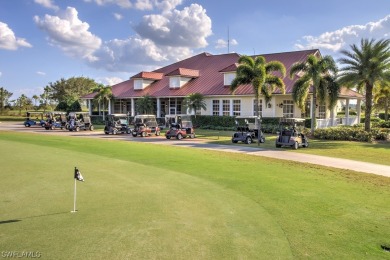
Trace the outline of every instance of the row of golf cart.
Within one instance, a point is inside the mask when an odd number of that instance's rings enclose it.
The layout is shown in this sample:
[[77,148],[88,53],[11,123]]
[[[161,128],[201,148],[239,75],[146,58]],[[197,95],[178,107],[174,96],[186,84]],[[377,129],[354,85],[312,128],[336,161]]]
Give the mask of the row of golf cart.
[[[296,149],[303,147],[307,148],[309,145],[308,139],[306,135],[302,133],[304,126],[304,119],[298,118],[281,118],[279,124],[279,130],[277,133],[278,135],[275,142],[275,147],[278,148],[287,146]],[[254,142],[263,143],[265,142],[265,137],[263,133],[259,128],[259,124],[261,119],[254,117],[236,117],[236,124],[237,128],[232,137],[231,141],[234,143],[242,142],[243,143],[250,144]]]
[[45,128],[46,130],[65,129],[71,131],[89,130],[91,131],[95,129],[91,121],[90,115],[86,112],[69,112],[69,113],[57,111],[39,112],[31,111],[33,112],[28,112],[24,124],[25,127],[38,126]]
[[130,116],[126,114],[111,114],[106,117],[104,132],[106,134],[132,134],[133,137],[144,137],[153,135],[160,136],[162,128],[169,127],[164,136],[168,139],[175,138],[179,140],[188,137],[195,138],[195,134],[190,115],[166,115],[165,119],[165,123],[162,127],[158,123],[155,115],[137,115],[131,120]]

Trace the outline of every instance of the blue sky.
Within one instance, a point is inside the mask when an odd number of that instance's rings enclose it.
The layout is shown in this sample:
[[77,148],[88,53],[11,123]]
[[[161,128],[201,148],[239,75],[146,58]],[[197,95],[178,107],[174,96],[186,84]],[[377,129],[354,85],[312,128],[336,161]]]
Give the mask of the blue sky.
[[361,38],[371,38],[378,39],[390,37],[390,0],[356,0],[352,1],[334,0],[323,1],[301,0],[260,1],[256,0],[101,0],[0,0],[0,86],[15,94],[12,98],[18,98],[22,93],[30,97],[41,94],[45,86],[62,78],[84,76],[106,85],[112,85],[127,79],[141,71],[150,71],[182,59],[204,52],[215,54],[227,53],[228,27],[230,38],[229,51],[241,54],[259,54],[285,52],[304,49],[318,48],[323,55],[331,55],[337,60],[341,49],[348,49],[350,44],[359,43]]

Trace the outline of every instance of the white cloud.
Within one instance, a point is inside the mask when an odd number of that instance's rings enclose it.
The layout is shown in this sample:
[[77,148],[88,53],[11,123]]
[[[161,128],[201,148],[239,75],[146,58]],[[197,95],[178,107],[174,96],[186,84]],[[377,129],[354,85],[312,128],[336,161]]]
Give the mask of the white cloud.
[[363,38],[376,39],[387,38],[390,33],[390,15],[389,15],[375,22],[370,22],[364,25],[354,25],[348,26],[332,32],[326,32],[317,37],[315,36],[303,36],[304,43],[299,42],[294,46],[298,49],[311,49],[316,48],[329,50],[335,52],[340,50],[351,44],[353,44],[359,41]]
[[117,5],[122,8],[131,8],[132,6],[131,2],[128,0],[83,0],[86,2],[94,2],[98,5],[101,6],[110,4]]
[[[218,39],[215,46],[216,49],[227,48],[228,46],[228,42],[223,39]],[[231,39],[229,42],[230,47],[231,46],[235,46],[239,44],[238,43],[235,39]]]
[[101,39],[93,34],[89,31],[89,24],[78,19],[78,13],[76,9],[72,7],[69,7],[57,16],[45,15],[43,19],[35,15],[34,20],[38,27],[48,34],[48,41],[53,45],[58,47],[71,56],[84,58],[91,61],[95,60],[96,58],[93,54],[94,51],[100,48],[101,44]]
[[197,4],[193,4],[188,7],[185,7],[182,11],[178,10],[167,11],[160,14],[147,15],[143,17],[143,19],[139,24],[134,26],[134,29],[141,37],[149,39],[157,45],[185,47],[192,48],[199,48],[206,47],[208,44],[206,38],[212,34],[211,25],[211,19],[207,16],[206,11],[203,7]]
[[45,72],[37,71],[36,74],[41,76],[45,76],[47,74]]
[[111,86],[122,82],[124,81],[124,79],[117,77],[106,77],[102,78],[99,78],[97,81],[101,82],[102,84]]
[[41,5],[46,8],[52,9],[56,11],[60,10],[59,9],[59,7],[54,4],[52,0],[34,0],[34,2],[40,5]]
[[115,13],[113,14],[116,20],[120,20],[124,18],[123,17],[122,15],[118,13]]
[[0,72],[0,78],[2,76],[2,72]]
[[105,42],[99,50],[94,53],[98,59],[89,63],[95,67],[103,68],[109,71],[116,71],[127,72],[131,69],[138,66],[137,70],[139,69],[146,70],[146,67],[153,69],[162,63],[166,63],[172,61],[177,61],[188,57],[193,54],[190,48],[182,47],[158,46],[152,41],[149,39],[143,39],[137,36],[135,37],[130,37],[124,40],[116,39]]
[[0,22],[0,49],[12,50],[16,50],[20,47],[32,47],[32,45],[22,38],[17,38],[14,33],[8,26],[6,23]]

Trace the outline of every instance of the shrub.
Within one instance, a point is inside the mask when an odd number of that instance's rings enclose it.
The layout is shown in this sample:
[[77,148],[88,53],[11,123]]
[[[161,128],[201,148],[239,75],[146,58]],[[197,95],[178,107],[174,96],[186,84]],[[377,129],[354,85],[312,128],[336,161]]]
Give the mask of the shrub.
[[360,126],[340,126],[336,127],[333,127],[318,129],[315,130],[314,135],[315,138],[326,140],[335,140],[354,141],[371,142],[374,140],[389,140],[390,136],[390,129],[372,128],[371,132],[367,132]]

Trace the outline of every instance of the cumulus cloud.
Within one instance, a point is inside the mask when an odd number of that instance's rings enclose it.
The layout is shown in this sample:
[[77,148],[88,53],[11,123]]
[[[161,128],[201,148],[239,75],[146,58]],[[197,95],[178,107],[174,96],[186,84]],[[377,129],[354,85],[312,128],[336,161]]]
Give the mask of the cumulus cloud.
[[[182,0],[136,0],[133,5],[130,0],[84,0],[84,2],[86,2],[91,3],[91,2],[95,3],[100,6],[109,5],[109,4],[118,6],[125,9],[128,8],[132,8],[140,10],[152,10],[155,8],[162,10],[163,10],[163,12],[171,10],[182,3],[184,1]],[[44,0],[39,0],[42,1]]]
[[390,14],[382,19],[374,22],[370,22],[364,25],[354,25],[348,26],[332,32],[326,32],[317,37],[318,36],[304,36],[303,39],[304,43],[299,42],[294,46],[298,49],[310,49],[315,48],[324,49],[335,52],[340,50],[351,44],[355,43],[362,38],[371,38],[375,39],[388,38],[390,34]]
[[[215,46],[216,49],[227,48],[228,44],[228,42],[223,39],[218,39]],[[238,43],[235,39],[231,39],[229,42],[230,47],[231,46],[235,46],[239,44]]]
[[34,0],[34,2],[40,5],[41,5],[46,8],[55,10],[56,11],[60,10],[59,9],[59,7],[54,4],[52,0]]
[[197,48],[206,47],[208,44],[206,38],[212,34],[211,25],[211,19],[207,16],[206,11],[203,7],[197,4],[192,4],[188,7],[186,7],[182,10],[175,10],[164,12],[160,14],[145,15],[140,23],[134,26],[134,30],[143,38],[149,39],[157,45],[168,46],[183,46],[191,48]]
[[42,18],[35,16],[34,20],[39,28],[47,33],[49,43],[60,48],[66,53],[71,56],[84,58],[90,61],[96,60],[96,58],[93,54],[95,50],[99,49],[101,45],[101,39],[93,34],[89,31],[89,24],[78,19],[78,13],[76,9],[72,7],[69,7],[57,16],[46,15]]
[[16,50],[20,47],[31,47],[33,46],[29,43],[23,38],[19,38],[15,36],[14,32],[10,29],[6,23],[0,22],[0,49],[12,50]]
[[148,67],[153,68],[162,63],[165,63],[169,61],[177,61],[189,57],[192,53],[189,48],[183,47],[157,46],[154,42],[149,39],[144,39],[137,36],[133,37],[130,37],[124,40],[116,39],[105,42],[101,48],[95,52],[97,59],[89,63],[93,66],[100,68],[104,68],[109,71],[118,71],[125,72],[134,67],[134,61],[136,61],[136,66],[144,70]]
[[106,77],[102,78],[98,78],[97,81],[102,83],[102,84],[111,86],[122,82],[124,81],[124,79],[117,77]]
[[46,74],[46,73],[41,71],[37,71],[36,74],[41,76],[45,76]]

